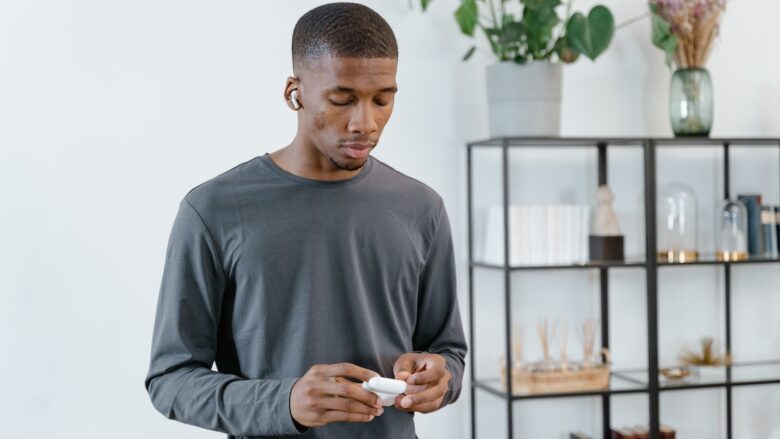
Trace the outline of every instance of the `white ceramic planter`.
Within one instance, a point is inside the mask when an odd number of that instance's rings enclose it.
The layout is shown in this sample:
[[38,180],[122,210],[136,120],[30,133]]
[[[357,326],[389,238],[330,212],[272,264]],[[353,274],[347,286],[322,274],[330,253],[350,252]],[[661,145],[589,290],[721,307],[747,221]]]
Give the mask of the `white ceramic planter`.
[[514,136],[560,136],[560,118],[562,91],[562,65],[539,61],[520,65],[513,62],[500,62],[488,66],[486,74],[490,133],[491,137]]

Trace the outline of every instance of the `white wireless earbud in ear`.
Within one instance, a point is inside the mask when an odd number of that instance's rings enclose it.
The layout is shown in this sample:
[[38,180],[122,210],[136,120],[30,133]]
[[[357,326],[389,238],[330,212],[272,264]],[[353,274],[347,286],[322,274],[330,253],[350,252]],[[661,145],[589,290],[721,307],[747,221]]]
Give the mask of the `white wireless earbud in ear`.
[[301,105],[297,97],[297,89],[293,89],[291,92],[291,101],[295,110],[297,110],[301,109]]

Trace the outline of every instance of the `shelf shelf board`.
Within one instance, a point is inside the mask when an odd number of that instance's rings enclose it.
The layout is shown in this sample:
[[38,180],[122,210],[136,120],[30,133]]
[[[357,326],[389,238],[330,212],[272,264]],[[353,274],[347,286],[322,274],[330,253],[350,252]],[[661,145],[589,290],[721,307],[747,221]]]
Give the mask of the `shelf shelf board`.
[[599,143],[604,143],[610,146],[626,146],[641,147],[647,139],[641,138],[621,138],[617,137],[609,138],[579,137],[562,138],[556,137],[509,137],[505,138],[490,138],[469,143],[470,146],[477,147],[501,147],[505,139],[510,147],[597,147]]
[[697,261],[681,263],[665,262],[658,262],[658,266],[671,267],[676,267],[696,265],[738,265],[760,263],[775,263],[780,262],[780,258],[772,257],[750,256],[748,259],[740,261],[720,261],[714,255],[709,254],[701,256]]
[[[527,270],[574,269],[612,268],[631,267],[645,267],[645,262],[640,259],[625,259],[627,260],[599,261],[592,261],[582,264],[565,264],[561,265],[555,264],[547,265],[509,266],[510,271]],[[471,266],[482,268],[497,270],[503,270],[505,265],[474,261]]]
[[[780,384],[780,360],[737,363],[731,366],[732,377],[728,381],[725,366],[706,376],[692,377],[673,381],[661,377],[659,381],[659,391],[673,391],[747,386]],[[610,385],[609,389],[572,392],[515,394],[511,399],[515,401],[520,400],[626,394],[649,393],[647,370],[635,370],[613,371],[610,380]],[[504,400],[509,396],[498,378],[478,379],[471,385]]]
[[[649,389],[647,385],[629,378],[613,373],[610,379],[610,385],[609,389],[567,392],[515,394],[511,399],[515,401],[521,400],[592,396],[622,394],[647,393]],[[508,395],[498,378],[493,378],[489,379],[477,379],[472,385],[477,388],[503,399],[507,399]]]
[[[678,380],[672,380],[659,376],[659,391],[671,391],[697,389],[734,387],[773,384],[780,384],[780,360],[763,361],[734,363],[731,367],[731,380],[727,376],[727,367],[717,367],[710,371],[706,375],[692,376]],[[642,383],[647,383],[647,370],[642,370],[617,372],[623,377]]]
[[642,146],[645,141],[653,141],[658,146],[703,146],[708,147],[721,146],[726,143],[735,146],[780,146],[780,139],[770,138],[719,138],[697,137],[644,138],[628,137],[606,137],[602,138],[592,137],[500,137],[484,139],[467,143],[473,147],[501,147],[506,140],[509,147],[595,147],[601,143],[610,146]]
[[[574,269],[610,268],[633,267],[645,267],[647,264],[641,259],[636,258],[632,259],[620,260],[591,261],[581,264],[561,264],[539,265],[517,265],[509,267],[510,271],[525,270]],[[702,265],[740,265],[762,263],[780,263],[780,258],[774,257],[770,257],[752,256],[745,260],[739,261],[720,261],[713,255],[706,255],[693,262],[678,263],[672,262],[657,262],[658,267],[678,267]],[[474,267],[496,270],[503,270],[505,265],[478,261],[474,261],[471,265]]]
[[732,146],[780,146],[780,139],[770,138],[718,138],[696,137],[682,137],[678,138],[665,138],[653,139],[657,146],[719,146],[728,143]]

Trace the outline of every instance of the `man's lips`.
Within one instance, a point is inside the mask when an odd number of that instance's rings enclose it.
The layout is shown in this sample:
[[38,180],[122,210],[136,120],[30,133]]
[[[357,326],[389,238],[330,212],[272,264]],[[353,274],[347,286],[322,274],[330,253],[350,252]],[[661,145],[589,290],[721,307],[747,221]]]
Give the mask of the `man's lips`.
[[343,144],[343,146],[346,154],[352,158],[361,159],[367,157],[371,149],[374,145],[373,143],[355,142],[347,142]]
[[342,144],[342,145],[347,148],[357,149],[360,150],[369,148],[373,146],[374,146],[374,144],[370,142],[346,142]]

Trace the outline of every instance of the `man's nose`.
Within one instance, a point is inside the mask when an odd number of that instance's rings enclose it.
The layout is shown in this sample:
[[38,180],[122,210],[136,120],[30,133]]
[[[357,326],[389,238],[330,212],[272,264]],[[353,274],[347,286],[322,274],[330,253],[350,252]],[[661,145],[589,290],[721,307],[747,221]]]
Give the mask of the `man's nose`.
[[376,122],[376,111],[370,103],[358,104],[352,113],[348,128],[348,131],[363,134],[368,134],[377,130],[378,126]]

